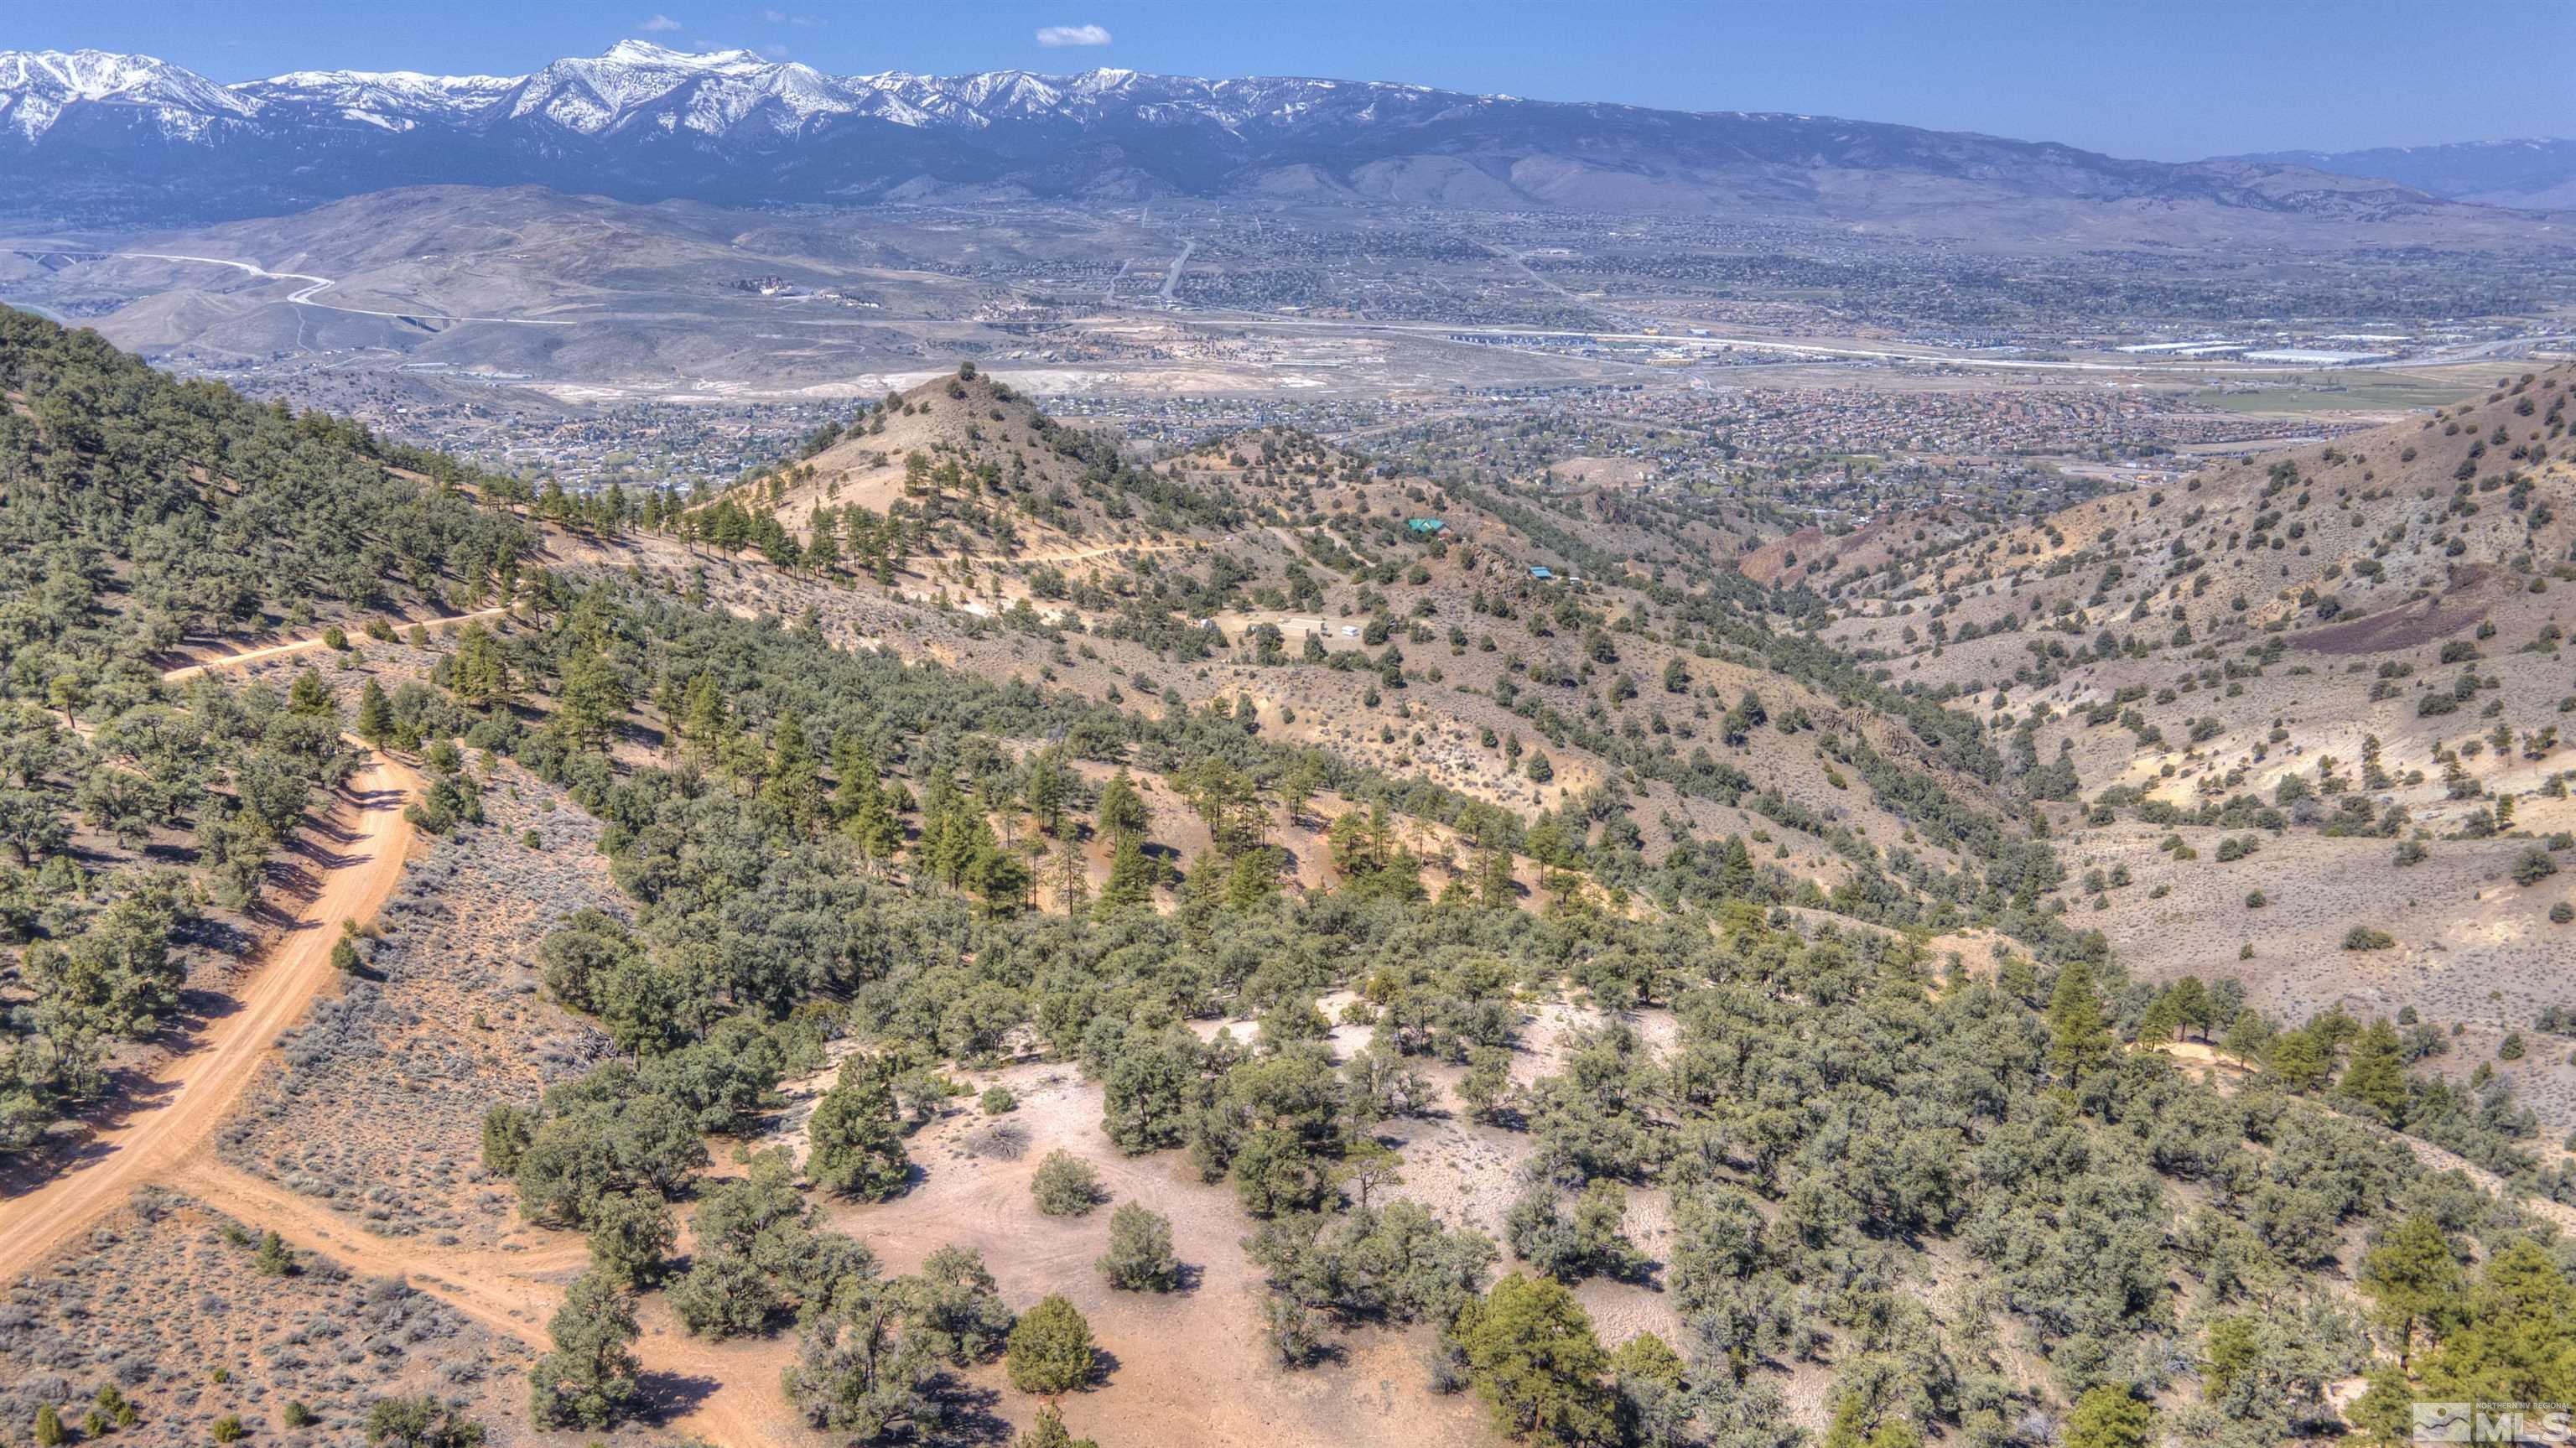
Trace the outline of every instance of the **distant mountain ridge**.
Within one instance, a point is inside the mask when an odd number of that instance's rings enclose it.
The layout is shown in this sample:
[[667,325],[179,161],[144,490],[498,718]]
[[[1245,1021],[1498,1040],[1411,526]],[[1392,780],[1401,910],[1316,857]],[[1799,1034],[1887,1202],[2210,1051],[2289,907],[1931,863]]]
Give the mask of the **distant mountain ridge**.
[[964,194],[1098,200],[1237,195],[1472,206],[1773,212],[1856,219],[1884,210],[2037,201],[2081,206],[2194,204],[2291,217],[2370,219],[2438,212],[2446,203],[2407,187],[2247,161],[2176,164],[2116,159],[2068,146],[1797,114],[1676,111],[1473,95],[1402,84],[1285,77],[1207,80],[1104,69],[1063,77],[1008,70],[938,78],[897,72],[843,77],[740,50],[694,54],[629,40],[596,57],[561,59],[527,75],[442,77],[409,72],[305,71],[225,86],[158,58],[95,52],[0,52],[0,164],[28,181],[0,206],[62,222],[199,220],[296,210],[335,197],[411,184],[540,185],[643,202],[681,197],[724,203],[848,203]]
[[2300,166],[2355,177],[2382,178],[2443,198],[2488,205],[2536,209],[2576,208],[2576,138],[2525,138],[2416,146],[2388,147],[2346,152],[2288,151],[2256,154],[2235,158],[2252,164]]

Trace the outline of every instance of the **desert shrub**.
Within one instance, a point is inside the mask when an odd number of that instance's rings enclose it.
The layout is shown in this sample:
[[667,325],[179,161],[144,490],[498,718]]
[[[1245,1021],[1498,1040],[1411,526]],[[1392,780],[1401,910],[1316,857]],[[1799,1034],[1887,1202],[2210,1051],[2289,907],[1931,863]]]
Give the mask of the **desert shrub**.
[[1109,1247],[1097,1264],[1113,1287],[1134,1291],[1171,1291],[1179,1282],[1180,1266],[1173,1251],[1170,1219],[1131,1201],[1122,1204],[1111,1214]]
[[464,1416],[458,1408],[428,1396],[381,1398],[370,1406],[362,1426],[369,1448],[476,1448],[486,1437],[484,1426]]
[[1032,1179],[1031,1190],[1039,1210],[1049,1216],[1084,1216],[1108,1198],[1096,1168],[1062,1150],[1056,1150],[1042,1160]]

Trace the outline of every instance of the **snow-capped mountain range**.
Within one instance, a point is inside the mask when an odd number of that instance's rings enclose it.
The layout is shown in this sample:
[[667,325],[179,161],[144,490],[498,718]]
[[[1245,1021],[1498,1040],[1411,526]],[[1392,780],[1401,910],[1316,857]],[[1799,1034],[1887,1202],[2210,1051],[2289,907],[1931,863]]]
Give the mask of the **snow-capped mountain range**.
[[2293,216],[2372,217],[2411,214],[2443,203],[2404,187],[2249,160],[2178,165],[2116,159],[2061,145],[1802,115],[1682,112],[1465,94],[1403,84],[1280,77],[1209,80],[1105,69],[1060,77],[1008,70],[938,78],[897,72],[842,77],[742,50],[692,54],[630,39],[600,56],[562,59],[524,76],[435,76],[411,72],[303,71],[227,86],[155,57],[85,51],[0,53],[1,214],[68,223],[198,220],[295,210],[341,196],[416,184],[537,185],[641,201],[685,198],[732,204],[843,203],[949,196],[1132,199],[1163,195],[1230,195],[1480,207],[1760,211],[1855,219],[1901,195],[1904,206],[2196,204]]
[[122,107],[158,127],[165,140],[200,141],[238,130],[343,122],[397,133],[432,124],[474,131],[537,121],[586,138],[645,128],[721,139],[792,134],[820,120],[861,115],[917,129],[982,129],[1007,121],[1050,120],[1086,124],[1120,111],[1145,119],[1203,118],[1231,128],[1263,118],[1289,123],[1323,96],[1357,91],[1378,105],[1477,104],[1502,99],[1454,95],[1412,86],[1287,79],[1208,81],[1105,68],[1066,78],[1010,70],[939,78],[897,72],[837,77],[794,62],[772,62],[746,49],[694,54],[628,39],[599,57],[565,58],[525,76],[433,76],[415,72],[303,71],[225,86],[157,58],[101,52],[0,52],[0,126],[24,142],[39,142],[80,105]]

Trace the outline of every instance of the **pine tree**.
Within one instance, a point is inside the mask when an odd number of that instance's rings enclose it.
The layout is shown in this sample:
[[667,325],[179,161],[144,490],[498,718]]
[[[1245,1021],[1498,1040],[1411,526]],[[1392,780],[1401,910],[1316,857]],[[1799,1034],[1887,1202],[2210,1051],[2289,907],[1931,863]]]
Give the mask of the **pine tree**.
[[2532,1403],[2576,1402],[2576,1285],[2545,1248],[2529,1238],[2518,1238],[2497,1250],[2488,1261],[2462,1321],[2446,1335],[2423,1367],[2423,1396],[2429,1399]]
[[449,660],[451,690],[460,701],[475,707],[493,707],[507,704],[513,696],[514,688],[511,672],[496,638],[479,622],[467,624],[459,637],[457,652]]
[[883,787],[871,756],[862,747],[841,770],[837,807],[845,821],[844,830],[872,863],[890,860],[901,850],[904,828],[893,806],[892,792]]
[[2174,1002],[2176,1013],[2183,1027],[2200,1031],[2204,1037],[2214,1022],[2214,1006],[2208,989],[2197,975],[2187,975],[2174,982],[2168,991]]
[[1497,1425],[1509,1435],[1571,1445],[1616,1442],[1615,1397],[1604,1381],[1611,1365],[1587,1314],[1567,1288],[1549,1278],[1513,1273],[1497,1282],[1486,1297],[1469,1300],[1458,1316],[1454,1334],[1466,1358],[1477,1389],[1492,1407]]
[[2384,1018],[2375,1020],[2354,1045],[2345,1070],[2336,1087],[2336,1095],[2371,1109],[2386,1126],[2399,1125],[2408,1100],[2402,1045],[2393,1026]]
[[809,1125],[809,1176],[816,1185],[843,1196],[866,1200],[886,1200],[905,1190],[911,1167],[895,1117],[891,1092],[884,1080],[853,1057],[843,1068],[836,1083],[817,1104]]
[[2052,1036],[2052,1061],[2074,1080],[2109,1063],[2115,1043],[2103,1013],[2091,965],[2079,957],[2061,968],[2050,1002],[2047,1017]]
[[2267,1063],[2271,1075],[2286,1090],[2305,1093],[2323,1083],[2331,1070],[2332,1054],[2330,1046],[2312,1029],[2302,1028],[2284,1033],[2271,1043]]
[[1150,903],[1159,873],[1154,861],[1144,853],[1140,837],[1127,835],[1118,838],[1112,853],[1109,870],[1095,910],[1103,918],[1123,907]]
[[2435,1220],[2419,1211],[2397,1224],[2363,1258],[2358,1284],[2373,1301],[2373,1318],[2396,1344],[2401,1365],[2410,1363],[2418,1333],[2437,1333],[2463,1309],[2464,1280],[2455,1251]]
[[392,728],[393,720],[388,698],[376,679],[369,677],[362,686],[354,728],[359,737],[374,745],[383,745]]
[[2181,1002],[2173,990],[2169,989],[2158,994],[2140,1020],[2136,1037],[2141,1045],[2163,1045],[2174,1042],[2183,1024],[2184,1018]]
[[1059,842],[1055,855],[1057,866],[1057,901],[1068,918],[1078,917],[1083,911],[1089,883],[1087,867],[1077,831],[1069,833]]
[[996,917],[1014,914],[1025,906],[1033,876],[1019,856],[995,842],[980,813],[975,819],[981,834],[973,841],[963,876],[962,884],[983,902],[986,913]]
[[720,686],[712,673],[702,672],[692,677],[683,695],[683,709],[676,726],[682,737],[702,749],[713,751],[730,730],[729,714]]
[[816,816],[821,796],[818,766],[800,717],[792,710],[782,713],[773,732],[772,748],[766,765],[760,800],[776,819],[798,835],[808,832]]
[[1101,831],[1114,839],[1142,839],[1150,824],[1150,816],[1146,803],[1123,765],[1103,789],[1096,807],[1096,820]]
[[1023,793],[1025,803],[1041,830],[1051,836],[1060,833],[1064,825],[1066,803],[1070,795],[1071,783],[1053,748],[1039,753],[1033,762]]
[[1749,899],[1756,893],[1758,879],[1748,847],[1741,836],[1730,834],[1725,840],[1719,864],[1718,889],[1726,899]]
[[336,717],[337,710],[328,690],[316,672],[307,667],[298,673],[290,689],[289,702],[290,712],[303,716],[321,718]]
[[595,649],[585,646],[574,649],[562,667],[555,720],[567,737],[580,747],[594,750],[604,748],[618,723],[622,720],[632,700],[616,668]]
[[2270,1024],[2256,1011],[2248,1008],[2239,1011],[2218,1046],[2219,1052],[2249,1066],[2267,1055],[2271,1037]]

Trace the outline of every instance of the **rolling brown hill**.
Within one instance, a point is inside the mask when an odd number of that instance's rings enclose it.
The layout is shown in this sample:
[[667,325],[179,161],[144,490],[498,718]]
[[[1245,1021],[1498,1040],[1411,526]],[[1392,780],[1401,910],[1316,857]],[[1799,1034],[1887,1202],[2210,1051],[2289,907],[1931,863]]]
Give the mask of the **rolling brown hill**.
[[[2505,377],[2471,402],[2329,443],[2209,467],[2180,486],[2108,495],[1953,549],[1917,574],[1848,591],[1827,637],[2030,742],[2025,758],[2063,766],[2062,802],[2048,807],[2073,877],[2058,898],[2103,929],[2134,967],[2163,977],[2222,969],[2243,950],[2255,999],[2297,1015],[2341,1003],[2362,1016],[2408,1009],[2466,1033],[2450,1064],[2504,1070],[2559,1129],[2576,1122],[2576,1069],[2562,1040],[2511,1063],[2493,1060],[2496,1043],[2571,997],[2576,940],[2557,918],[2576,809],[2568,800],[2567,722],[2576,692],[2566,661],[2576,485],[2566,414],[2576,366]],[[2345,948],[2358,926],[2392,937],[2385,948]]]

